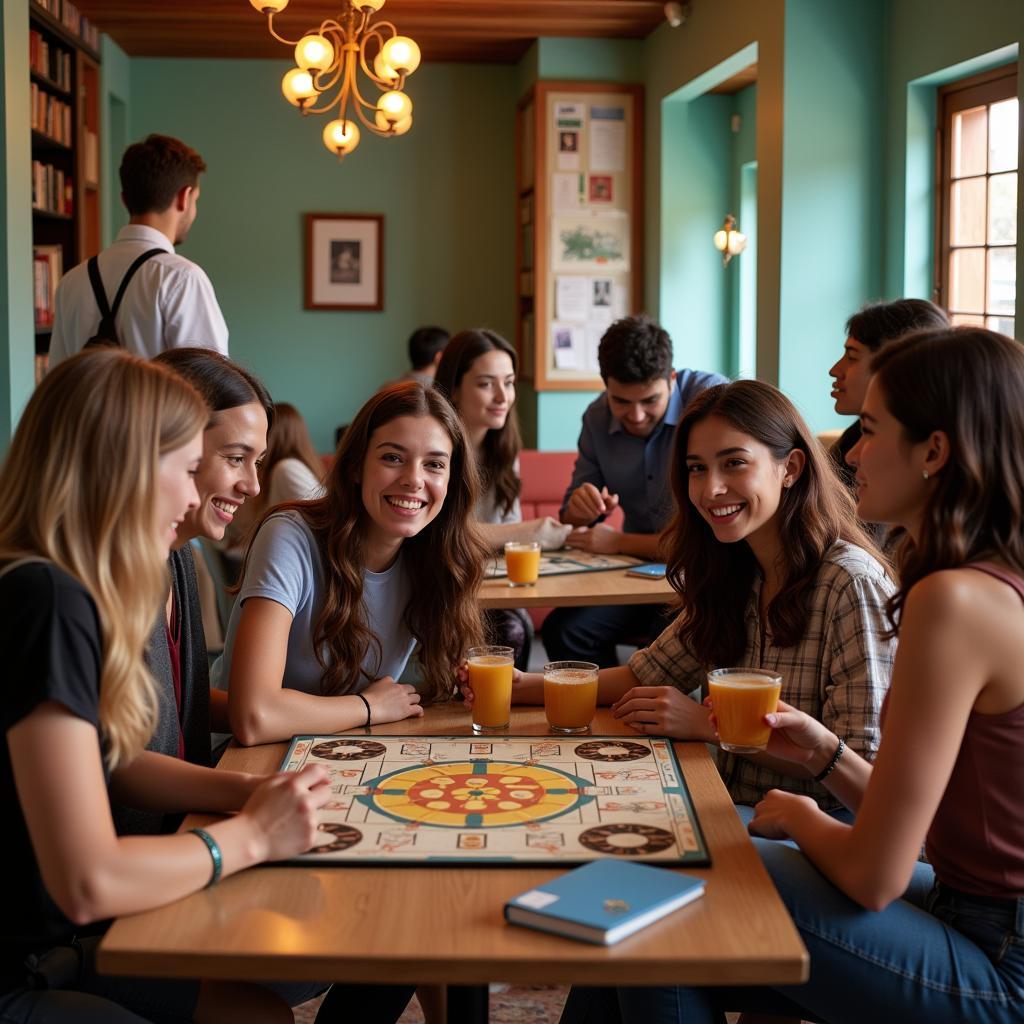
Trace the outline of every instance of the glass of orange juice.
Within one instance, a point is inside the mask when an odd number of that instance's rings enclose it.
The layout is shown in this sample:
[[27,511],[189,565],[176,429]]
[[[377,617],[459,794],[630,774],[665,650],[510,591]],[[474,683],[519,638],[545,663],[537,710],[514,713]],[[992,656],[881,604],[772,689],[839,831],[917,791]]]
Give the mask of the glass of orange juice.
[[709,692],[718,727],[721,748],[735,753],[756,753],[766,749],[772,729],[764,721],[764,716],[777,710],[782,680],[780,675],[768,670],[751,668],[719,668],[708,673]]
[[538,579],[540,562],[540,544],[536,542],[510,542],[504,544],[504,550],[509,586],[513,587],[534,585]]
[[598,685],[598,664],[580,661],[559,661],[546,664],[543,671],[543,683],[545,714],[552,731],[565,734],[576,734],[588,732],[595,715]]
[[474,695],[472,714],[472,728],[475,733],[495,732],[509,727],[513,674],[514,652],[510,646],[481,646],[470,648],[467,654],[469,683]]

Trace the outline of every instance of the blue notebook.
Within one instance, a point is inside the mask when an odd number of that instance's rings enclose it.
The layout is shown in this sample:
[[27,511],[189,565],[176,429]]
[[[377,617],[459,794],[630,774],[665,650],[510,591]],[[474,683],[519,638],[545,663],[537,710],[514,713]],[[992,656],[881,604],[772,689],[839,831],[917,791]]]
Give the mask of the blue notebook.
[[626,575],[645,578],[660,579],[665,577],[667,567],[665,563],[648,563],[634,566],[627,570]]
[[705,880],[663,869],[628,861],[604,859],[590,862],[563,875],[544,885],[521,894],[505,904],[504,913],[508,922],[598,944],[610,945],[703,895]]

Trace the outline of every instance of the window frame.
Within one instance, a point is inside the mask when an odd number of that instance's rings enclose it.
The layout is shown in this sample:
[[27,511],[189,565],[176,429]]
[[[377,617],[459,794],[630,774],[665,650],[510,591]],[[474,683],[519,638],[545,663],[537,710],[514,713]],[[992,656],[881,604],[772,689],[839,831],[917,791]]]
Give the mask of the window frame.
[[[1018,72],[1016,63],[1010,63],[940,87],[937,91],[936,202],[933,290],[933,301],[946,310],[950,310],[950,256],[954,247],[951,243],[950,207],[953,179],[951,171],[953,116],[962,111],[1018,97]],[[981,314],[984,321],[993,314],[988,313],[988,293],[989,281],[987,253],[990,249],[1004,247],[988,245],[987,238],[984,244],[968,248],[984,248],[986,255],[984,309]],[[1021,167],[1018,160],[1018,205],[1020,200]],[[987,223],[988,194],[986,186],[986,219]],[[992,176],[986,169],[986,179]]]

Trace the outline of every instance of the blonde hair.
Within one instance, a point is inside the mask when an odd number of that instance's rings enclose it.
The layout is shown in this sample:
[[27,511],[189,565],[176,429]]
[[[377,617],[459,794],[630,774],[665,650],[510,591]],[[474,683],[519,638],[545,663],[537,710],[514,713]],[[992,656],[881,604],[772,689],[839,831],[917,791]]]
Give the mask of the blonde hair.
[[93,350],[63,362],[42,381],[24,411],[0,473],[0,560],[42,556],[75,578],[86,588],[97,607],[103,642],[98,715],[110,769],[132,760],[145,746],[155,729],[157,717],[156,685],[144,662],[144,650],[169,587],[166,564],[155,534],[159,456],[181,447],[204,428],[209,413],[197,391],[174,373],[119,350]]

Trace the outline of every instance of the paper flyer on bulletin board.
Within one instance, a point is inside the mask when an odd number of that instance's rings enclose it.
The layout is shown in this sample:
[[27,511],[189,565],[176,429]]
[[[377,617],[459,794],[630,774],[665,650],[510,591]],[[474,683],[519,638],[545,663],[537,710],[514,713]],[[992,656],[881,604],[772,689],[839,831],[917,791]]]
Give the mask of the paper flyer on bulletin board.
[[[642,311],[636,307],[641,291],[643,214],[637,183],[642,180],[642,143],[643,89],[638,86],[596,83],[551,83],[538,83],[520,109],[532,105],[536,156],[536,215],[521,240],[518,288],[524,354],[526,319],[529,315],[536,354],[531,367],[537,389],[587,390],[601,388],[597,356],[599,341],[613,320]],[[520,226],[527,226],[529,214],[520,206]],[[520,177],[520,202],[535,190],[523,190]],[[532,245],[533,260],[524,252]]]

